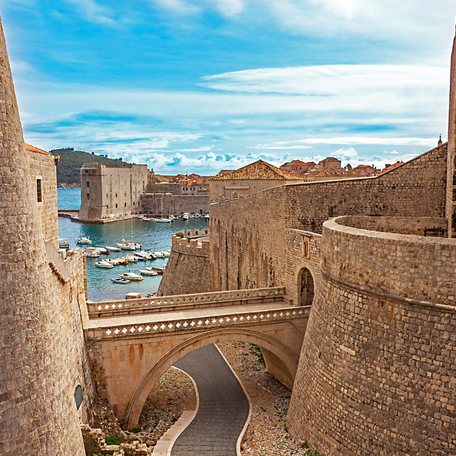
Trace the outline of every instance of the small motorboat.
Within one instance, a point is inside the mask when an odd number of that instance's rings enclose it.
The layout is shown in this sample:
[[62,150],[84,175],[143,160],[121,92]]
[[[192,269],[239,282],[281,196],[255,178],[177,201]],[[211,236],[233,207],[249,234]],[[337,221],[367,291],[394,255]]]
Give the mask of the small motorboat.
[[182,219],[185,220],[189,220],[190,216],[190,214],[188,213],[183,213],[182,215]]
[[144,278],[140,275],[134,273],[128,272],[129,273],[124,273],[120,276],[123,278],[132,281],[142,281],[143,279]]
[[104,260],[100,260],[102,261],[97,261],[95,264],[95,266],[99,268],[111,269],[115,266],[113,264],[108,261]]
[[154,267],[149,267],[147,268],[146,269],[146,270],[151,271],[153,271],[157,273],[157,275],[163,275],[164,271],[164,268]]
[[126,259],[128,263],[136,263],[138,261],[135,255],[133,254],[127,254],[125,258]]
[[100,255],[100,253],[98,249],[96,248],[86,248],[84,252],[84,254],[86,257],[93,258],[98,258]]
[[153,270],[144,269],[146,270],[141,270],[139,271],[141,275],[148,276],[157,276],[158,274],[159,273]]
[[145,260],[149,260],[153,259],[151,253],[144,251],[138,251],[140,252],[135,252],[135,256],[143,258]]
[[207,221],[208,220],[210,219],[210,214],[205,214],[204,217]]
[[92,245],[92,240],[91,240],[87,237],[79,237],[78,239],[77,237],[76,243],[82,245]]
[[163,256],[163,257],[167,258],[170,257],[170,252],[168,251],[165,251],[161,252]]
[[64,249],[68,250],[70,247],[69,241],[65,239],[59,239],[59,249]]
[[117,247],[109,246],[104,247],[110,252],[120,252],[121,250],[121,248]]
[[119,277],[115,277],[117,278],[111,278],[111,280],[113,283],[122,284],[126,284],[130,283],[130,280]]
[[156,251],[158,252],[153,252],[153,254],[155,257],[156,258],[164,258],[164,256],[162,252],[160,252]]
[[153,221],[157,223],[171,223],[172,221],[172,219],[170,218],[154,218]]
[[109,250],[104,247],[96,247],[97,249],[100,253],[101,254],[108,255],[110,253]]
[[120,243],[116,243],[116,246],[121,249],[124,250],[131,250],[129,251],[139,250],[141,247],[142,246],[138,243],[130,241],[127,241],[123,239],[122,240]]
[[136,292],[130,292],[125,295],[125,299],[139,299],[141,298],[141,294]]
[[117,257],[119,258],[113,258],[106,260],[115,266],[120,265],[127,265],[128,263],[127,259],[122,257]]

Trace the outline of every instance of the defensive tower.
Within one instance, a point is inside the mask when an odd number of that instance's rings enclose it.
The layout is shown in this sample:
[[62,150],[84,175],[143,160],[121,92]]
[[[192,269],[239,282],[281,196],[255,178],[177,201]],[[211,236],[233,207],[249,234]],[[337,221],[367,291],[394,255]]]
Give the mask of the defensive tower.
[[[37,181],[30,171],[30,158],[25,147],[2,26],[0,22],[0,240],[0,268],[2,275],[0,282],[0,408],[0,454],[5,456],[22,454],[51,455],[65,454],[84,455],[78,416],[73,397],[75,379],[74,368],[78,353],[74,346],[65,346],[66,333],[73,335],[72,327],[62,315],[69,312],[69,306],[59,299],[57,292],[64,290],[48,280],[53,278],[47,260],[41,220],[38,213],[40,200],[37,196]],[[69,363],[66,371],[65,362]]]
[[450,237],[456,237],[456,34],[454,36],[451,61],[450,88],[449,113],[448,144],[448,166],[447,189],[447,197],[446,210],[449,226],[448,232]]

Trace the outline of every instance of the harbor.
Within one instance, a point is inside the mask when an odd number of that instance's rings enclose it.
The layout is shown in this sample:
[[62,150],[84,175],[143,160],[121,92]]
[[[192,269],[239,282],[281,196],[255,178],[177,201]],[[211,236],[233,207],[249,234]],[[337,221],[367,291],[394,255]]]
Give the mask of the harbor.
[[[79,248],[90,251],[100,250],[98,256],[96,252],[92,257],[86,254],[88,293],[88,298],[93,301],[123,299],[130,293],[139,294],[143,297],[155,293],[159,286],[162,276],[159,270],[163,270],[167,262],[167,256],[156,254],[170,252],[172,234],[179,231],[191,229],[200,229],[208,226],[208,221],[204,218],[175,219],[170,223],[153,223],[138,218],[120,221],[108,224],[88,224],[72,222],[69,218],[59,217],[59,238],[68,241],[70,248]],[[80,201],[80,189],[58,189],[59,207],[63,209],[76,209]],[[126,240],[140,244],[140,249],[131,250],[121,249],[116,246]],[[124,274],[135,274],[144,280],[129,280],[129,282],[115,282],[111,279],[122,278]],[[134,262],[133,257],[140,257],[139,253],[153,254],[156,258],[142,260],[138,258]],[[87,238],[92,244],[78,245],[77,240],[81,238]],[[108,247],[119,248],[120,251],[112,250],[108,254],[100,252]],[[96,265],[101,262],[115,264],[112,268],[108,266],[102,267]],[[133,261],[121,261],[127,257]]]

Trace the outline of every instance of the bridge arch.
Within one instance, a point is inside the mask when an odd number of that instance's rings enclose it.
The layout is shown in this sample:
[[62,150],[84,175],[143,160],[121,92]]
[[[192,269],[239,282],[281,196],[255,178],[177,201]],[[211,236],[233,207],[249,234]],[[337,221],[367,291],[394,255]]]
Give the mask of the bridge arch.
[[287,347],[273,337],[258,331],[242,328],[222,329],[209,331],[197,335],[183,342],[172,349],[155,364],[145,376],[134,393],[128,404],[123,423],[129,428],[137,426],[142,409],[146,400],[152,389],[161,376],[176,362],[187,354],[203,346],[219,342],[238,341],[252,343],[256,344],[270,352],[281,361],[284,368],[286,369],[285,376],[292,380],[295,376],[297,368],[298,360],[297,356]]

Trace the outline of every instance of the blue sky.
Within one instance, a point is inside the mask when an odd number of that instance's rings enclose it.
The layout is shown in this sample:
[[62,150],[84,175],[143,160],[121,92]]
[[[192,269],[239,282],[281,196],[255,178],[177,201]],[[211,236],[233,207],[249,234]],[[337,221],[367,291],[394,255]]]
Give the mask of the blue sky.
[[456,14],[455,1],[437,0],[430,9],[428,0],[201,0],[131,0],[123,3],[104,0],[0,0],[0,5],[27,143],[47,149],[69,146],[145,164],[162,173],[195,172],[214,175],[221,169],[234,169],[261,158],[277,165],[294,158],[316,161],[330,155],[352,164],[366,163],[380,166],[401,159],[408,159],[435,146],[440,132],[446,139],[450,53]]

